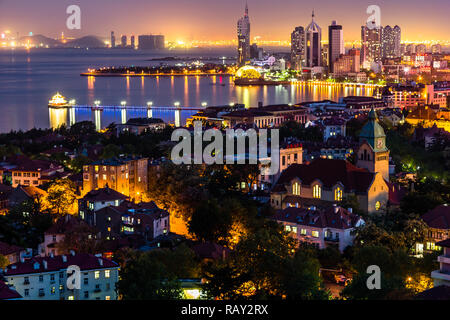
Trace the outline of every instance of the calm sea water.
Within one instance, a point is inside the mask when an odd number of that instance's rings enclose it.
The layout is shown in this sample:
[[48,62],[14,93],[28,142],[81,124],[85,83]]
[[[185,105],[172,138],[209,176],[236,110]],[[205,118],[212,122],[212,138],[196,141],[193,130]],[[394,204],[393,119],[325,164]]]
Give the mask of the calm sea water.
[[[127,50],[83,49],[41,49],[28,51],[20,50],[0,50],[0,133],[12,130],[53,127],[68,122],[69,111],[50,112],[47,106],[49,100],[57,90],[68,99],[75,99],[79,105],[92,105],[95,100],[100,100],[102,105],[119,105],[124,99],[128,105],[145,106],[148,101],[152,101],[154,106],[172,106],[177,101],[184,107],[199,107],[203,101],[211,106],[228,104],[232,102],[243,103],[248,107],[257,107],[259,100],[266,104],[293,103],[315,100],[328,99],[337,101],[341,97],[348,95],[372,95],[371,89],[335,88],[320,86],[280,86],[244,87],[234,86],[230,77],[209,76],[205,77],[170,77],[148,78],[135,77],[125,78],[103,78],[83,77],[79,74],[89,69],[105,66],[144,65],[160,64],[147,59],[174,55],[174,53],[156,53]],[[204,51],[176,53],[177,56],[196,57],[218,57],[235,55],[235,51]],[[124,115],[119,111],[106,111],[101,112],[101,125],[106,126],[112,122],[120,123]],[[78,109],[75,113],[75,121],[88,120],[94,121],[94,115],[91,111]],[[154,111],[152,116],[161,118],[166,121],[174,122],[174,111]],[[146,116],[146,110],[140,111],[127,111],[126,118]],[[182,122],[194,112],[185,111],[180,113]]]

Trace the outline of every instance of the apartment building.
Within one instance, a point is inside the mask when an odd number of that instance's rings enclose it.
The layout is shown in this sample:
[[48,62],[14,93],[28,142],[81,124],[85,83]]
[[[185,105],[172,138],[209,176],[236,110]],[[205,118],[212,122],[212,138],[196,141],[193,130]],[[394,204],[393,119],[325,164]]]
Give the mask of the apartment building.
[[[23,259],[19,262],[8,266],[3,274],[7,284],[13,288],[22,296],[24,300],[117,300],[117,295],[115,289],[115,285],[118,280],[118,275],[119,265],[112,261],[104,258],[89,254],[76,254],[73,250],[70,254],[56,256],[52,255],[47,257],[36,257],[26,260]],[[79,275],[80,279],[79,288],[71,289],[67,284],[68,277],[72,281],[72,273],[69,274],[69,266],[74,266],[79,267],[80,272],[73,275],[75,277]]]

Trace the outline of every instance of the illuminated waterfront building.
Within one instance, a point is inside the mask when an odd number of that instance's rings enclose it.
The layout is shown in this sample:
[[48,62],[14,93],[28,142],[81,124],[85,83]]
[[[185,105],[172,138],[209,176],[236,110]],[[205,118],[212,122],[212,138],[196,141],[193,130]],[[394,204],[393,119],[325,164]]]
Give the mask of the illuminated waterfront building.
[[442,50],[442,46],[439,44],[435,44],[431,46],[431,52],[434,54],[441,54]]
[[124,48],[127,46],[127,37],[126,35],[122,35],[121,38],[121,47]]
[[294,30],[291,34],[291,68],[297,70],[301,70],[301,69],[305,62],[305,32],[303,27],[299,26],[294,29]]
[[138,48],[141,50],[152,50],[156,49],[160,50],[165,48],[165,37],[162,35],[139,35],[138,38]]
[[134,49],[135,49],[135,36],[133,35],[132,34],[130,38],[131,44],[131,48]]
[[114,48],[115,46],[115,38],[114,31],[111,31],[111,34],[110,38],[111,38],[110,40],[111,44],[111,48]]
[[381,42],[382,34],[382,27],[373,27],[372,29],[367,26],[361,26],[361,56],[360,56],[362,68],[370,69],[373,63],[380,62],[382,54],[382,40]]
[[410,54],[416,53],[415,52],[416,48],[414,44],[410,44],[406,45],[405,53]]
[[329,43],[328,50],[328,67],[330,72],[333,72],[334,63],[341,55],[345,54],[343,34],[342,25],[337,25],[336,21],[332,21],[332,23],[329,27],[328,34]]
[[314,67],[322,67],[322,57],[321,34],[321,29],[314,19],[315,17],[314,10],[312,13],[312,20],[310,24],[306,28],[305,33],[306,41],[305,39],[306,45],[306,66],[311,68]]
[[349,50],[348,54],[344,54],[339,56],[333,64],[333,68],[332,71],[335,77],[342,76],[347,75],[351,73],[360,73],[360,50],[353,48]]
[[424,44],[418,44],[415,48],[415,53],[418,54],[425,54],[426,52],[426,45]]
[[250,23],[248,13],[248,7],[246,3],[244,16],[238,20],[237,25],[238,47],[238,60],[237,62],[239,66],[245,65],[250,59]]

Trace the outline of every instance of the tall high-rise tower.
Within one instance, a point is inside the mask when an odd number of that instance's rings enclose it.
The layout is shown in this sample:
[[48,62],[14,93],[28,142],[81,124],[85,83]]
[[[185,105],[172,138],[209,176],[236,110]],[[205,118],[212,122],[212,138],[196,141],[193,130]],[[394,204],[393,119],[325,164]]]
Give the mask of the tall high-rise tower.
[[381,61],[382,55],[382,26],[373,26],[371,29],[367,26],[361,26],[361,63],[364,68],[370,68],[372,63]]
[[318,25],[314,20],[315,15],[313,10],[312,15],[312,19],[311,23],[307,27],[305,32],[306,46],[306,66],[311,67],[322,66],[321,47],[321,29]]
[[239,66],[245,65],[250,59],[250,24],[248,12],[248,6],[246,3],[244,16],[238,20],[237,25],[238,47],[238,62],[237,60]]
[[294,29],[294,30],[291,34],[291,68],[297,70],[301,70],[301,69],[305,62],[305,32],[303,27],[299,26]]
[[397,25],[393,28],[388,25],[383,28],[382,37],[382,54],[384,58],[389,58],[400,57],[401,53],[401,31],[399,26]]
[[110,39],[111,44],[111,48],[114,48],[115,46],[115,38],[114,31],[111,31],[111,41]]
[[336,21],[332,21],[332,23],[328,29],[328,39],[329,43],[328,54],[328,63],[329,71],[333,73],[333,66],[334,62],[338,59],[341,54],[345,54],[343,34],[342,25],[337,25]]

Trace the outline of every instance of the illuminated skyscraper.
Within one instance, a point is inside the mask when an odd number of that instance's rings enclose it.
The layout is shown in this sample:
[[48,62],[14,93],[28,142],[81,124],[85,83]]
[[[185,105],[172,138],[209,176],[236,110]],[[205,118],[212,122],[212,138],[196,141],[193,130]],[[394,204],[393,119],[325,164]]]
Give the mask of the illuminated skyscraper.
[[383,28],[382,37],[382,54],[384,58],[392,58],[401,56],[401,31],[400,27],[396,25],[393,29],[388,25]]
[[114,48],[115,46],[115,38],[114,31],[111,31],[111,48]]
[[377,26],[379,27],[374,26],[370,28],[366,26],[361,26],[361,63],[363,67],[369,69],[374,62],[380,62],[382,55],[382,26]]
[[122,36],[121,37],[121,47],[125,48],[127,45],[127,37],[128,36],[124,35]]
[[304,64],[305,62],[305,32],[303,27],[299,26],[294,29],[294,30],[291,34],[291,68],[299,71]]
[[318,25],[314,20],[315,15],[313,10],[312,15],[312,19],[311,23],[307,27],[305,32],[306,40],[306,67],[313,67],[322,66],[322,62],[321,37],[321,29]]
[[132,34],[130,38],[131,44],[131,48],[134,49],[135,49],[135,36],[133,35]]
[[336,24],[336,21],[332,21],[332,23],[329,27],[328,38],[329,43],[328,52],[328,63],[329,71],[333,73],[333,66],[334,62],[338,59],[340,55],[345,54],[343,34],[342,26]]
[[239,66],[245,65],[250,59],[250,23],[248,13],[248,7],[246,3],[244,16],[238,20],[237,26],[238,44],[238,62],[237,60]]

